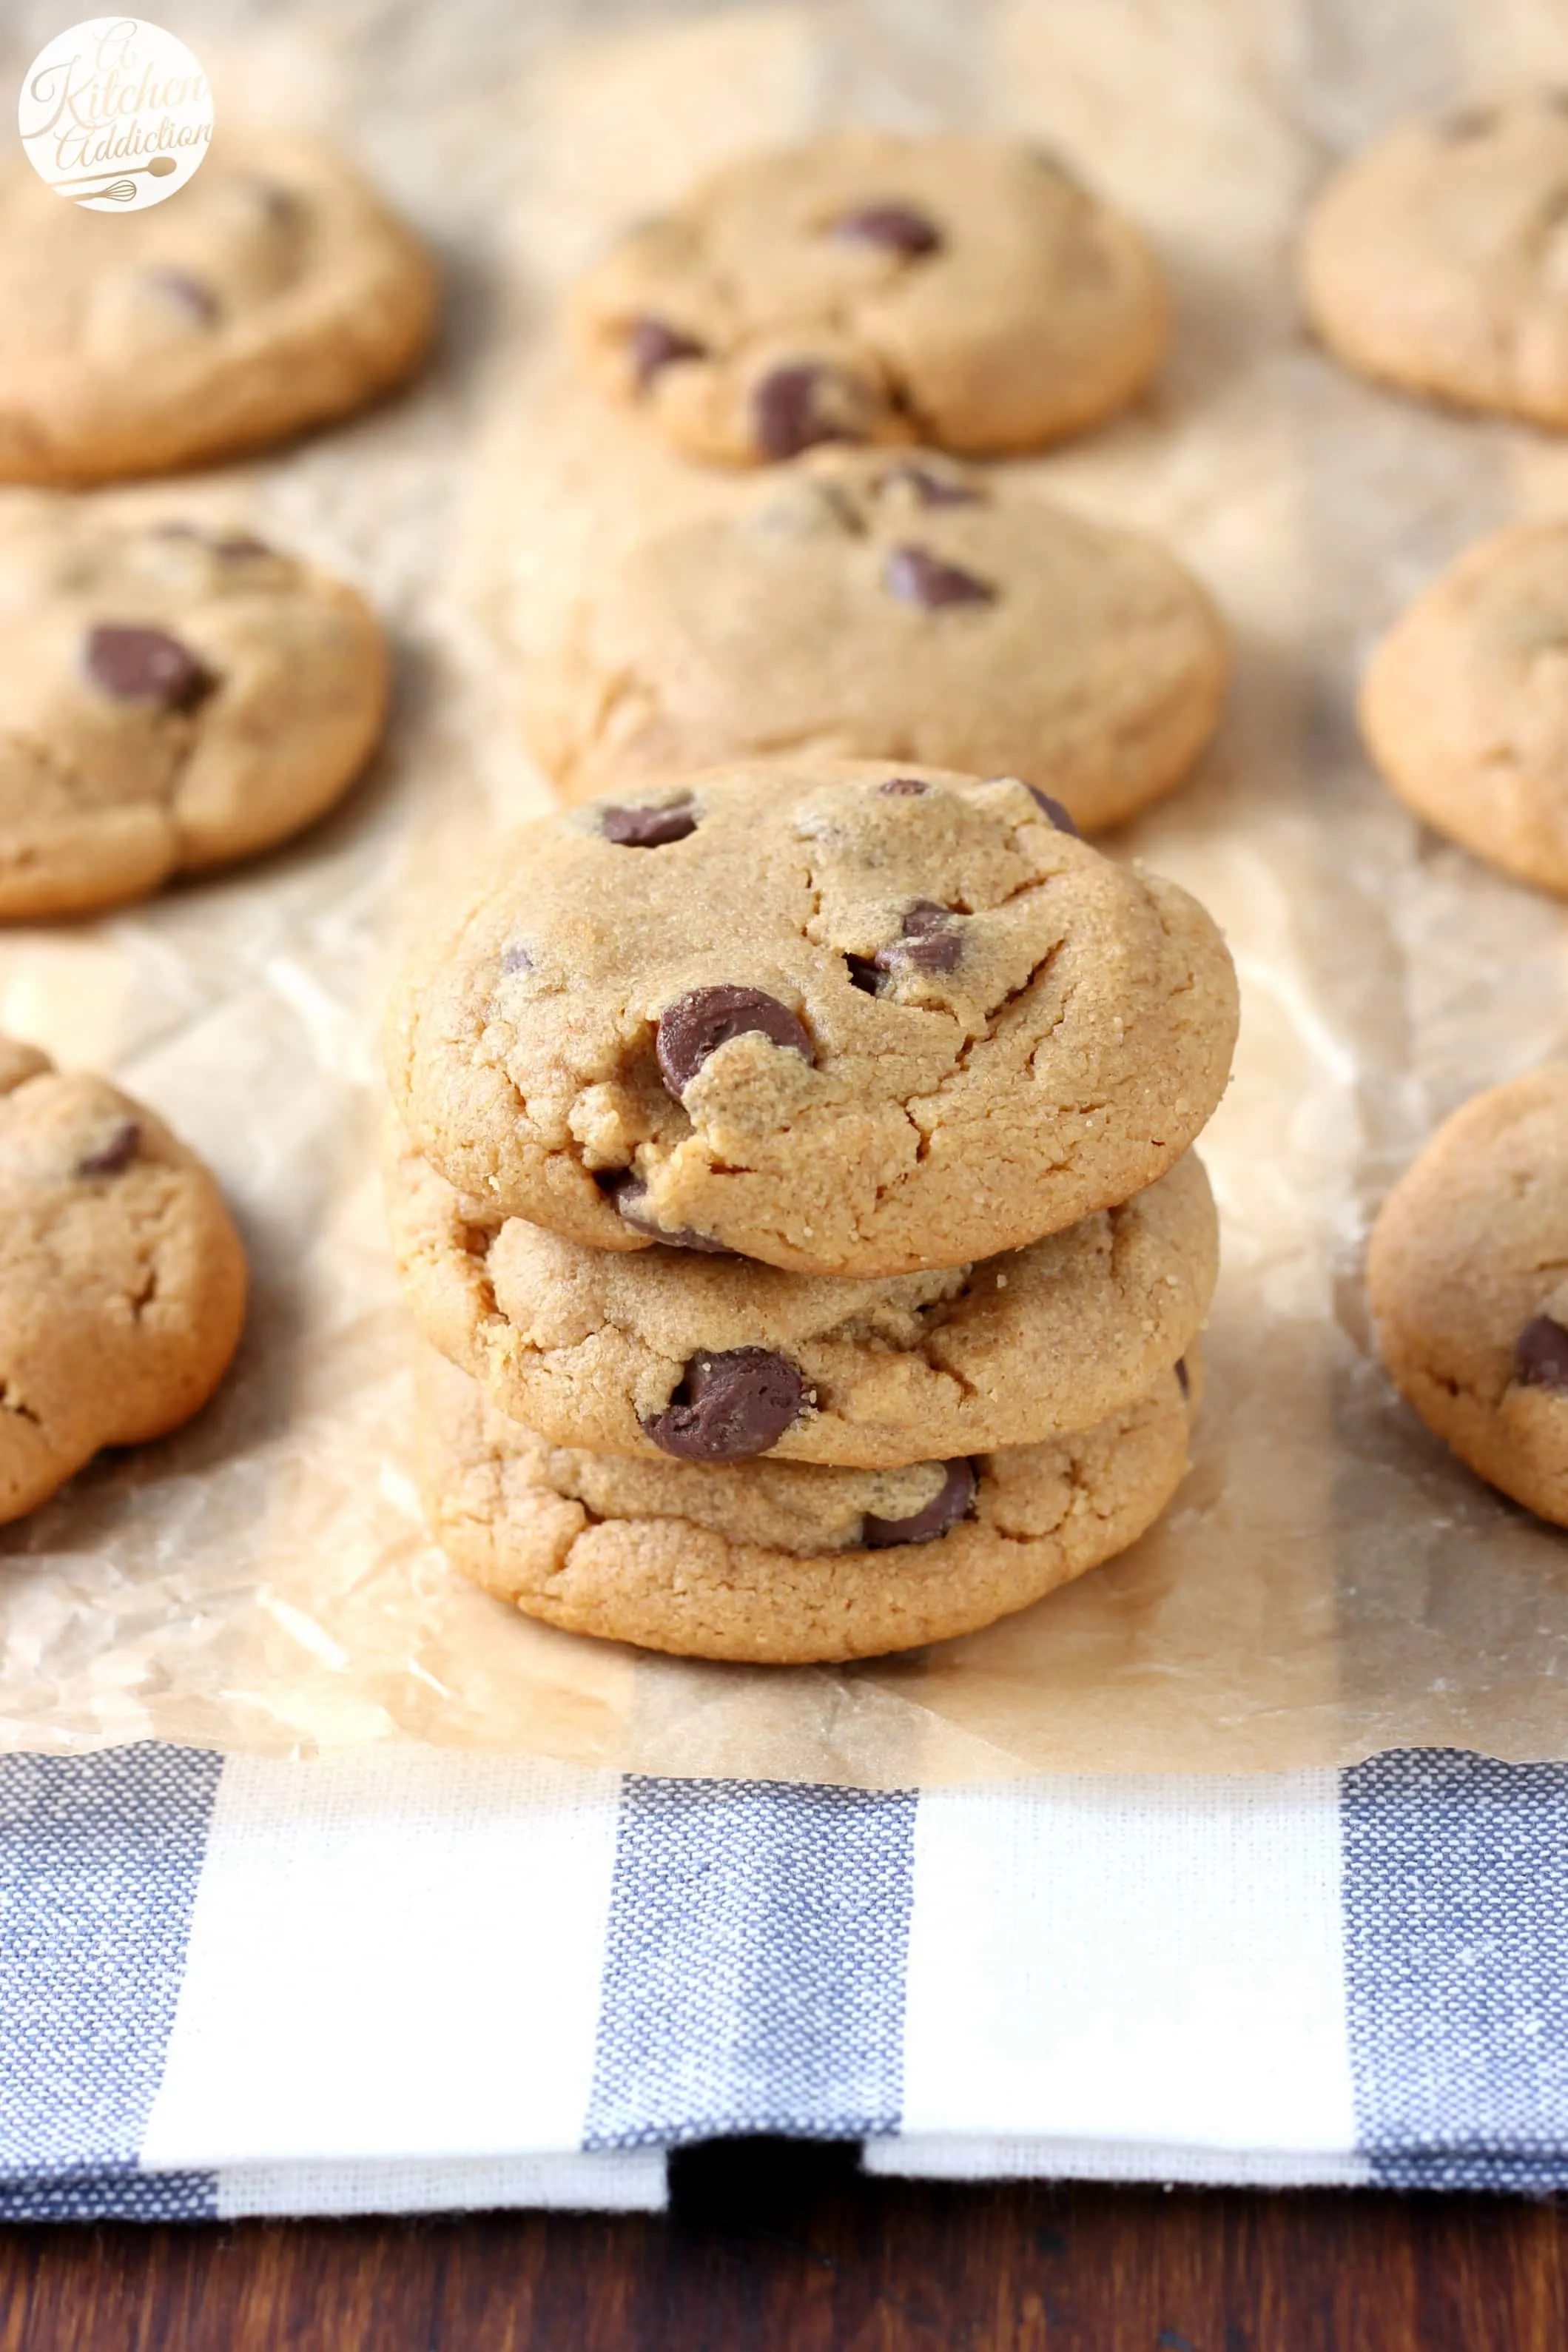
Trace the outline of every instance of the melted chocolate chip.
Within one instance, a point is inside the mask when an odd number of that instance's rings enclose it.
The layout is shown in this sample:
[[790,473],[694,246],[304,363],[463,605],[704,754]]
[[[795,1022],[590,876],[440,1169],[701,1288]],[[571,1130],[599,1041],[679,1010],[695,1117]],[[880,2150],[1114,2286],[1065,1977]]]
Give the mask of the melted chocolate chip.
[[117,1175],[131,1164],[139,1150],[141,1130],[138,1121],[128,1119],[120,1124],[104,1144],[77,1162],[76,1174],[83,1179]]
[[892,549],[883,570],[883,584],[899,599],[928,610],[956,604],[994,603],[997,592],[988,583],[914,544]]
[[725,1245],[688,1227],[667,1233],[645,1214],[646,1187],[632,1169],[597,1171],[593,1179],[601,1192],[612,1202],[623,1222],[635,1232],[647,1235],[664,1246],[724,1256],[736,1255]]
[[146,272],[147,279],[158,292],[201,323],[209,324],[216,320],[221,309],[216,297],[204,282],[189,272],[176,268],[162,267]]
[[600,826],[604,838],[614,845],[647,848],[670,845],[695,833],[698,821],[688,794],[660,807],[612,805],[603,811]]
[[846,381],[821,364],[803,362],[777,367],[758,381],[752,394],[753,427],[758,446],[768,459],[785,460],[821,443],[861,438],[834,410],[832,392]]
[[889,467],[880,478],[879,489],[896,486],[908,487],[923,507],[933,508],[985,503],[985,494],[976,486],[957,477],[941,476],[915,462],[905,461]]
[[1543,1313],[1528,1322],[1516,1340],[1513,1360],[1513,1379],[1519,1385],[1540,1388],[1560,1393],[1568,1393],[1568,1328]]
[[699,1462],[744,1460],[768,1451],[799,1416],[804,1401],[804,1383],[798,1366],[769,1349],[749,1347],[718,1353],[695,1355],[688,1361],[681,1382],[664,1411],[643,1421],[643,1426],[654,1444],[671,1455]]
[[1054,827],[1074,837],[1080,837],[1080,828],[1065,806],[1038,787],[1027,783],[1025,787]]
[[663,369],[677,362],[706,357],[707,348],[698,340],[654,317],[644,317],[632,321],[626,340],[637,388],[645,390]]
[[657,1058],[667,1090],[678,1100],[710,1055],[725,1042],[749,1032],[758,1032],[779,1046],[798,1052],[810,1063],[814,1057],[810,1037],[797,1015],[773,997],[761,991],[735,984],[723,984],[695,990],[674,1001],[660,1017],[657,1033]]
[[922,1510],[903,1520],[891,1520],[868,1514],[862,1523],[862,1541],[867,1548],[877,1549],[935,1540],[973,1513],[978,1479],[971,1462],[963,1458],[946,1465],[946,1477],[936,1495]]
[[846,953],[844,959],[851,984],[858,990],[873,995],[879,992],[881,969],[876,961],[852,953]]
[[89,630],[84,647],[84,663],[88,675],[102,691],[118,700],[153,702],[168,709],[189,713],[213,691],[217,682],[180,640],[162,631],[137,625],[100,625]]
[[868,244],[909,258],[919,258],[937,250],[943,242],[940,231],[928,216],[913,207],[897,204],[873,204],[842,215],[832,225],[832,236],[843,241]]
[[895,777],[885,781],[876,788],[883,794],[889,796],[917,796],[925,793],[929,788],[923,780],[908,777]]

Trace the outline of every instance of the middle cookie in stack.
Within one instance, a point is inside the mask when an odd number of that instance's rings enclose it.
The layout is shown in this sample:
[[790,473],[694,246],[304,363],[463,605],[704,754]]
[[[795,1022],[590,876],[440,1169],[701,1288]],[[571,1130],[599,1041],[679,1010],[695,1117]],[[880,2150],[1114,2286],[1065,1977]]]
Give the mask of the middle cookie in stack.
[[425,1333],[476,1382],[433,1377],[424,1410],[425,1487],[434,1526],[456,1564],[530,1612],[580,1630],[699,1654],[778,1661],[868,1654],[981,1625],[1125,1547],[1161,1510],[1186,1468],[1192,1348],[1216,1279],[1216,1223],[1203,1171],[1186,1150],[1224,1090],[1236,1023],[1234,976],[1213,924],[1183,891],[1111,863],[1062,830],[1027,786],[876,763],[767,763],[716,772],[527,826],[404,982],[391,1024],[391,1076],[402,1126],[389,1185],[398,1258]]

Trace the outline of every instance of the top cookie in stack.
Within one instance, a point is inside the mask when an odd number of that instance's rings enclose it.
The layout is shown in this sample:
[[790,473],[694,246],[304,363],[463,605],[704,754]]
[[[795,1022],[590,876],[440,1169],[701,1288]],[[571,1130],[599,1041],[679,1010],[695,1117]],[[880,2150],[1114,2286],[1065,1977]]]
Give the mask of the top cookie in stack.
[[524,826],[412,966],[392,1008],[388,1059],[404,1132],[393,1159],[393,1225],[413,1304],[428,1334],[489,1391],[440,1382],[429,1402],[432,1516],[455,1559],[524,1607],[570,1626],[707,1654],[777,1659],[857,1655],[982,1624],[1122,1548],[1158,1513],[1186,1467],[1189,1351],[1215,1280],[1213,1204],[1188,1149],[1224,1091],[1236,1027],[1235,978],[1213,923],[1180,888],[1111,863],[1071,834],[1029,786],[884,762],[800,761],[721,769]]
[[866,1277],[953,1265],[1028,1243],[1124,1198],[1168,1169],[1207,1121],[1227,1083],[1236,1018],[1233,973],[1216,927],[1180,887],[1113,863],[1059,826],[1039,794],[1015,780],[829,761],[749,764],[616,803],[595,803],[521,828],[492,859],[484,883],[418,958],[392,1011],[391,1084],[411,1137],[448,1180],[497,1209],[596,1246],[629,1250],[662,1239],[719,1246],[794,1272]]

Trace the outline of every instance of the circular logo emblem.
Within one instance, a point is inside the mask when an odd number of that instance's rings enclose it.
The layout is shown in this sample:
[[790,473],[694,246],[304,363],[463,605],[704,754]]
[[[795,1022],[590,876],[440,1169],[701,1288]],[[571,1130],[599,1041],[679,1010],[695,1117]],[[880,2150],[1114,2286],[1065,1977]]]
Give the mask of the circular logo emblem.
[[25,76],[17,110],[22,145],[36,171],[65,200],[106,212],[142,209],[171,196],[193,176],[207,152],[214,117],[209,83],[199,63],[181,41],[156,25],[131,18],[109,17],[81,22],[57,36],[37,55]]

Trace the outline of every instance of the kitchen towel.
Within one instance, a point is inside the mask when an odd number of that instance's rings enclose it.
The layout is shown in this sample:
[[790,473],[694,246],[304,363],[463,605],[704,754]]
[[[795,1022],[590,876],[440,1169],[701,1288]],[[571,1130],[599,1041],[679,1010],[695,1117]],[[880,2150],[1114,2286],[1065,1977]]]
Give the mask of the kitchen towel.
[[1239,1778],[1053,1777],[905,1794],[772,1783],[635,1779],[525,1757],[399,1747],[292,1764],[148,1744],[85,1755],[0,1758],[0,2219],[190,2218],[536,2206],[657,2210],[671,2147],[757,2132],[860,2142],[870,2171],[965,2179],[1015,2177],[1550,2189],[1568,2186],[1568,1766],[1512,1766],[1455,1751],[1391,1753],[1349,1769]]

